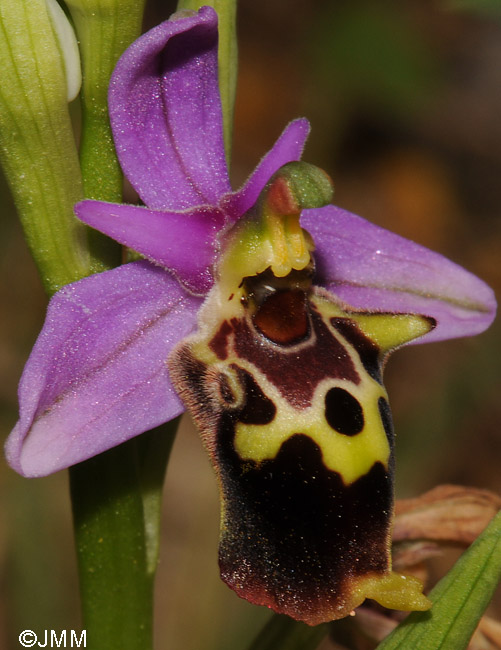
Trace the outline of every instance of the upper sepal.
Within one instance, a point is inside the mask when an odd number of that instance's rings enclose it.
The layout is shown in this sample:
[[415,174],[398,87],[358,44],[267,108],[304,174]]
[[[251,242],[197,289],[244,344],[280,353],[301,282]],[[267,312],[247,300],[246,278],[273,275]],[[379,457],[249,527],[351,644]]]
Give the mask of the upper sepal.
[[433,319],[437,324],[430,332],[415,340],[416,344],[478,334],[487,329],[495,317],[496,303],[493,291],[479,278],[437,253],[375,225],[334,205],[323,208],[303,211],[301,224],[312,236],[316,244],[315,255],[318,282],[351,306],[366,311],[417,314]]
[[174,345],[192,331],[201,300],[187,294],[171,276],[147,262],[135,262],[107,272],[86,278],[59,291],[50,302],[45,324],[26,365],[19,387],[20,420],[6,442],[6,455],[11,466],[22,475],[33,477],[46,475],[89,458],[179,415],[184,409],[170,382],[166,364],[167,357]]
[[109,94],[109,111],[117,151],[122,169],[146,205],[155,209],[183,210],[195,205],[208,204],[215,205],[221,196],[231,191],[226,165],[223,138],[221,104],[218,85],[217,60],[218,35],[217,30],[217,15],[211,7],[202,7],[198,12],[187,16],[175,16],[146,33],[133,43],[121,57],[111,78]]

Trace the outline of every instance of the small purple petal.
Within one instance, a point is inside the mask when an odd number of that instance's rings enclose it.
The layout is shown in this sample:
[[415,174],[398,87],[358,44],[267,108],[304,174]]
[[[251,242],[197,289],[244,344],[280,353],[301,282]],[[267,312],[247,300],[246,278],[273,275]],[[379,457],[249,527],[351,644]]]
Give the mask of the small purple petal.
[[334,206],[328,206],[320,209],[304,210],[300,223],[312,235],[316,246],[315,257],[321,284],[351,306],[366,310],[421,314],[435,318],[438,327],[414,342],[419,343],[473,335],[483,331],[491,324],[496,312],[496,302],[493,292],[483,281],[443,256]]
[[217,71],[217,15],[211,7],[202,7],[196,15],[166,21],[143,35],[128,48],[117,64],[110,83],[109,100],[110,117],[117,151],[123,171],[146,205],[154,209],[183,210],[199,204],[216,204],[221,196],[231,190],[226,166],[222,128],[222,120]]
[[251,208],[256,202],[261,192],[273,174],[286,164],[293,161],[298,161],[301,157],[310,128],[309,123],[306,119],[301,118],[291,122],[284,130],[272,148],[263,158],[253,173],[240,190],[222,199],[220,205],[230,218],[236,220]]
[[177,282],[162,270],[145,261],[130,264],[85,279],[64,288],[56,294],[49,304],[46,322],[29,358],[19,386],[20,420],[7,440],[6,451],[8,461],[15,470],[26,476],[43,476],[87,459],[179,415],[185,410],[169,380],[166,360],[171,349],[194,328],[201,301],[185,293]]
[[224,221],[224,215],[217,209],[204,206],[185,212],[167,212],[150,210],[144,207],[87,200],[76,204],[75,209],[76,215],[87,224],[140,253],[171,272],[193,293],[200,295],[206,294],[213,284],[211,268],[216,258],[217,251],[216,236]]

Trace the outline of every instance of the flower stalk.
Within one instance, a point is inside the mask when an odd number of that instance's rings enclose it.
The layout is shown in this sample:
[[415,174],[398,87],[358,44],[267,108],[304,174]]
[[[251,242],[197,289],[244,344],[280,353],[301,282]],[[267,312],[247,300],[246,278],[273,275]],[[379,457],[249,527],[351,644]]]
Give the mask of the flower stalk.
[[[78,559],[83,622],[91,648],[105,647],[110,649],[133,650],[153,648],[153,589],[158,556],[161,494],[167,464],[178,423],[174,421],[145,435],[71,468],[70,479],[76,546]],[[122,175],[115,150],[109,121],[107,96],[110,76],[120,55],[140,33],[144,2],[100,2],[74,0],[68,3],[79,38],[83,65],[82,114],[80,157],[85,197],[121,202],[122,196]],[[120,264],[121,246],[90,228],[89,247],[93,261],[93,270],[100,271]]]
[[161,492],[167,463],[178,422],[172,422],[157,429],[73,467],[69,472],[79,567],[83,622],[89,648],[113,650],[148,650],[152,648],[153,623],[153,588],[158,556],[158,548]]

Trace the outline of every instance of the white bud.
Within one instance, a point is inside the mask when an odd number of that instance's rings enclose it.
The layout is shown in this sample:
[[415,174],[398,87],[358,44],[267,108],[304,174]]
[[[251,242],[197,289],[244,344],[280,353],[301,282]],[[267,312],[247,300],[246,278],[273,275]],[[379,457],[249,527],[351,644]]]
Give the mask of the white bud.
[[69,102],[76,98],[80,90],[82,81],[80,57],[77,39],[72,26],[69,21],[64,12],[56,0],[46,0],[46,4],[48,12],[60,52],[62,56],[66,80],[67,90],[67,98]]

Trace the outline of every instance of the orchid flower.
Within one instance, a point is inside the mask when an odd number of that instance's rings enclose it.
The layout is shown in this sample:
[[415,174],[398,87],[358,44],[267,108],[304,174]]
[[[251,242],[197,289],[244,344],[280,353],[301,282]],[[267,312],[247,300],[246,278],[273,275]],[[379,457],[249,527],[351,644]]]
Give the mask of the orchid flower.
[[[84,279],[60,290],[49,303],[46,322],[28,361],[19,386],[20,419],[7,441],[6,454],[11,466],[26,477],[43,476],[85,460],[180,415],[185,410],[179,391],[201,427],[208,416],[201,407],[214,396],[204,388],[190,395],[189,372],[208,372],[198,330],[229,337],[221,322],[236,323],[249,299],[260,314],[259,329],[273,342],[276,323],[270,326],[258,297],[265,281],[294,277],[291,301],[270,306],[271,311],[291,307],[302,315],[304,303],[295,297],[313,282],[318,289],[305,317],[325,308],[354,348],[370,345],[364,336],[378,341],[379,366],[388,350],[409,341],[420,343],[476,334],[487,328],[495,316],[494,294],[482,281],[444,257],[330,204],[330,187],[321,173],[298,165],[310,126],[304,118],[291,122],[240,190],[232,192],[225,160],[217,69],[217,15],[207,6],[197,12],[177,14],[138,39],[122,56],[112,77],[109,94],[110,117],[120,164],[145,206],[114,204],[87,200],[76,205],[76,214],[81,220],[141,254],[145,258]],[[246,597],[312,623],[343,615],[377,589],[368,583],[344,603],[331,603],[318,615],[313,613],[316,601],[299,614],[285,596],[272,598],[255,575],[241,576],[233,563],[241,550],[229,549],[226,543],[226,580]],[[242,382],[252,381],[232,364],[221,371],[218,399],[242,404]],[[292,219],[281,231],[286,266],[277,271],[275,216]],[[260,257],[258,266],[247,265],[245,248],[255,250],[255,241],[272,253]],[[375,369],[369,380],[378,404],[386,399]],[[201,434],[217,469],[218,458],[212,434]],[[333,409],[339,398],[345,406],[347,397],[330,387],[327,398]],[[351,482],[367,474],[372,462],[355,470]],[[385,440],[381,452],[388,463],[392,453]],[[252,397],[264,407],[259,388],[252,387]],[[237,508],[226,493],[226,511]],[[286,332],[287,343],[296,344],[295,333]],[[387,581],[383,589],[390,593],[396,584]],[[387,336],[383,330],[388,324],[397,332]],[[410,317],[401,333],[402,314]],[[230,530],[230,540],[245,533]],[[335,426],[356,427],[353,421]],[[293,250],[298,241],[302,253]],[[368,322],[375,315],[378,325]]]

